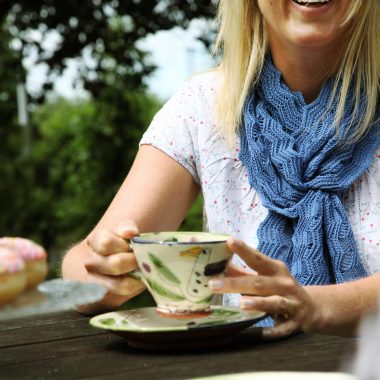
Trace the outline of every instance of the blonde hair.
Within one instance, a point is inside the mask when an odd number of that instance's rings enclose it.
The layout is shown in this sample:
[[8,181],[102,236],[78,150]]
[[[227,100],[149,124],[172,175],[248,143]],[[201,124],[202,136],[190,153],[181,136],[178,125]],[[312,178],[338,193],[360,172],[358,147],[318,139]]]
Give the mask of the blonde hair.
[[[217,69],[222,77],[222,82],[216,105],[216,117],[219,125],[229,141],[233,140],[240,127],[243,108],[248,92],[257,84],[264,62],[265,56],[268,50],[268,39],[264,21],[256,0],[220,0],[219,5],[217,19],[219,23],[219,31],[214,52],[222,50],[222,60]],[[354,83],[354,108],[352,119],[360,122],[352,136],[352,141],[357,140],[364,136],[371,127],[375,117],[379,94],[380,66],[380,4],[380,0],[352,0],[345,21],[347,23],[353,20],[352,32],[343,54],[340,67],[335,74],[335,81],[333,95],[337,93],[340,82],[341,86],[338,95],[339,101],[335,117],[335,123],[338,129],[344,112],[349,86]],[[366,100],[364,115],[359,115],[359,108],[363,93]]]

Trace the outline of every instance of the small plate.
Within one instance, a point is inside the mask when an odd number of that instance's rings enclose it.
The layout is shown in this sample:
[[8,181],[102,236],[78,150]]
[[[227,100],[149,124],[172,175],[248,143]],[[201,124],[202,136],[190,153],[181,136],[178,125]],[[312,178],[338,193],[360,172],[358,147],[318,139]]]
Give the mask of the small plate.
[[153,349],[167,349],[200,348],[218,346],[229,343],[234,339],[239,332],[265,317],[265,313],[259,312],[245,312],[235,307],[215,306],[211,306],[211,313],[205,317],[195,318],[183,318],[163,317],[157,314],[155,307],[142,308],[124,311],[111,312],[94,317],[90,320],[90,324],[95,327],[111,331],[126,338],[129,345],[134,348]]
[[75,306],[89,303],[93,303],[102,299],[107,291],[104,287],[96,283],[83,283],[76,281],[58,278],[40,283],[37,288],[28,290],[9,303],[0,307],[0,321],[5,320],[23,317],[67,310],[71,309]]

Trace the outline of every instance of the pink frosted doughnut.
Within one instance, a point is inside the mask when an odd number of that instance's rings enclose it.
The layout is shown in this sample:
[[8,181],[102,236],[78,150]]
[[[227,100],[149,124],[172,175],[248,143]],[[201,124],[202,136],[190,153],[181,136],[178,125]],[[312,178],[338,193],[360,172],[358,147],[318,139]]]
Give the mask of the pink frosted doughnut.
[[5,247],[0,247],[0,305],[4,304],[8,302],[22,293],[26,286],[27,281],[26,270],[25,264],[23,259],[15,252]]
[[47,254],[44,248],[38,244],[28,239],[17,237],[4,237],[0,239],[0,247],[5,247],[10,249],[16,252],[24,261],[26,266],[27,282],[27,288],[32,288],[34,287],[45,279],[47,272]]

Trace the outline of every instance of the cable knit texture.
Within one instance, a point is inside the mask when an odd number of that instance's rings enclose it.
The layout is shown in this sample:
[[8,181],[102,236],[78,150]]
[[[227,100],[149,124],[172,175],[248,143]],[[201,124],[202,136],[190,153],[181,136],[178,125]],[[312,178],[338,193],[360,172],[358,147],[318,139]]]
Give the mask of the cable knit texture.
[[[380,142],[379,123],[374,124],[372,129],[360,142],[353,144],[340,144],[334,125],[334,118],[337,101],[333,101],[333,109],[326,112],[330,99],[332,87],[332,81],[326,82],[316,100],[310,104],[306,104],[301,93],[291,91],[281,80],[281,74],[267,57],[258,87],[248,97],[245,105],[241,133],[241,145],[240,158],[248,173],[250,185],[259,193],[262,203],[268,210],[268,215],[258,229],[259,244],[258,249],[270,257],[284,261],[297,280],[301,285],[339,283],[364,277],[367,273],[361,262],[341,198],[342,194],[363,174],[370,164],[375,150]],[[340,126],[339,136],[344,136],[348,131],[351,119],[352,94],[349,93],[345,114]]]

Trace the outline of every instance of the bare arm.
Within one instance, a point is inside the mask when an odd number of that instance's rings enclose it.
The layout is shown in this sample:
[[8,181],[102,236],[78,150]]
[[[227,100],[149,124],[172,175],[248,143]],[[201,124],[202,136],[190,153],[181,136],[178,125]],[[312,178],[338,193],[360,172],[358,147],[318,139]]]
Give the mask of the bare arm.
[[304,287],[315,303],[319,310],[315,315],[312,325],[314,331],[330,334],[345,335],[355,335],[360,321],[364,315],[375,310],[380,296],[380,273],[355,281],[335,285],[321,286],[312,286]]
[[95,281],[101,283],[107,287],[109,291],[105,298],[97,305],[92,305],[84,311],[89,312],[96,311],[101,307],[112,308],[117,306],[141,292],[144,288],[142,283],[125,275],[136,268],[136,262],[126,240],[137,233],[147,231],[170,230],[176,230],[179,226],[199,191],[199,187],[194,181],[190,173],[183,167],[163,152],[151,146],[145,145],[140,148],[130,172],[107,210],[97,225],[87,238],[69,250],[63,261],[62,269],[63,277],[83,281]]

